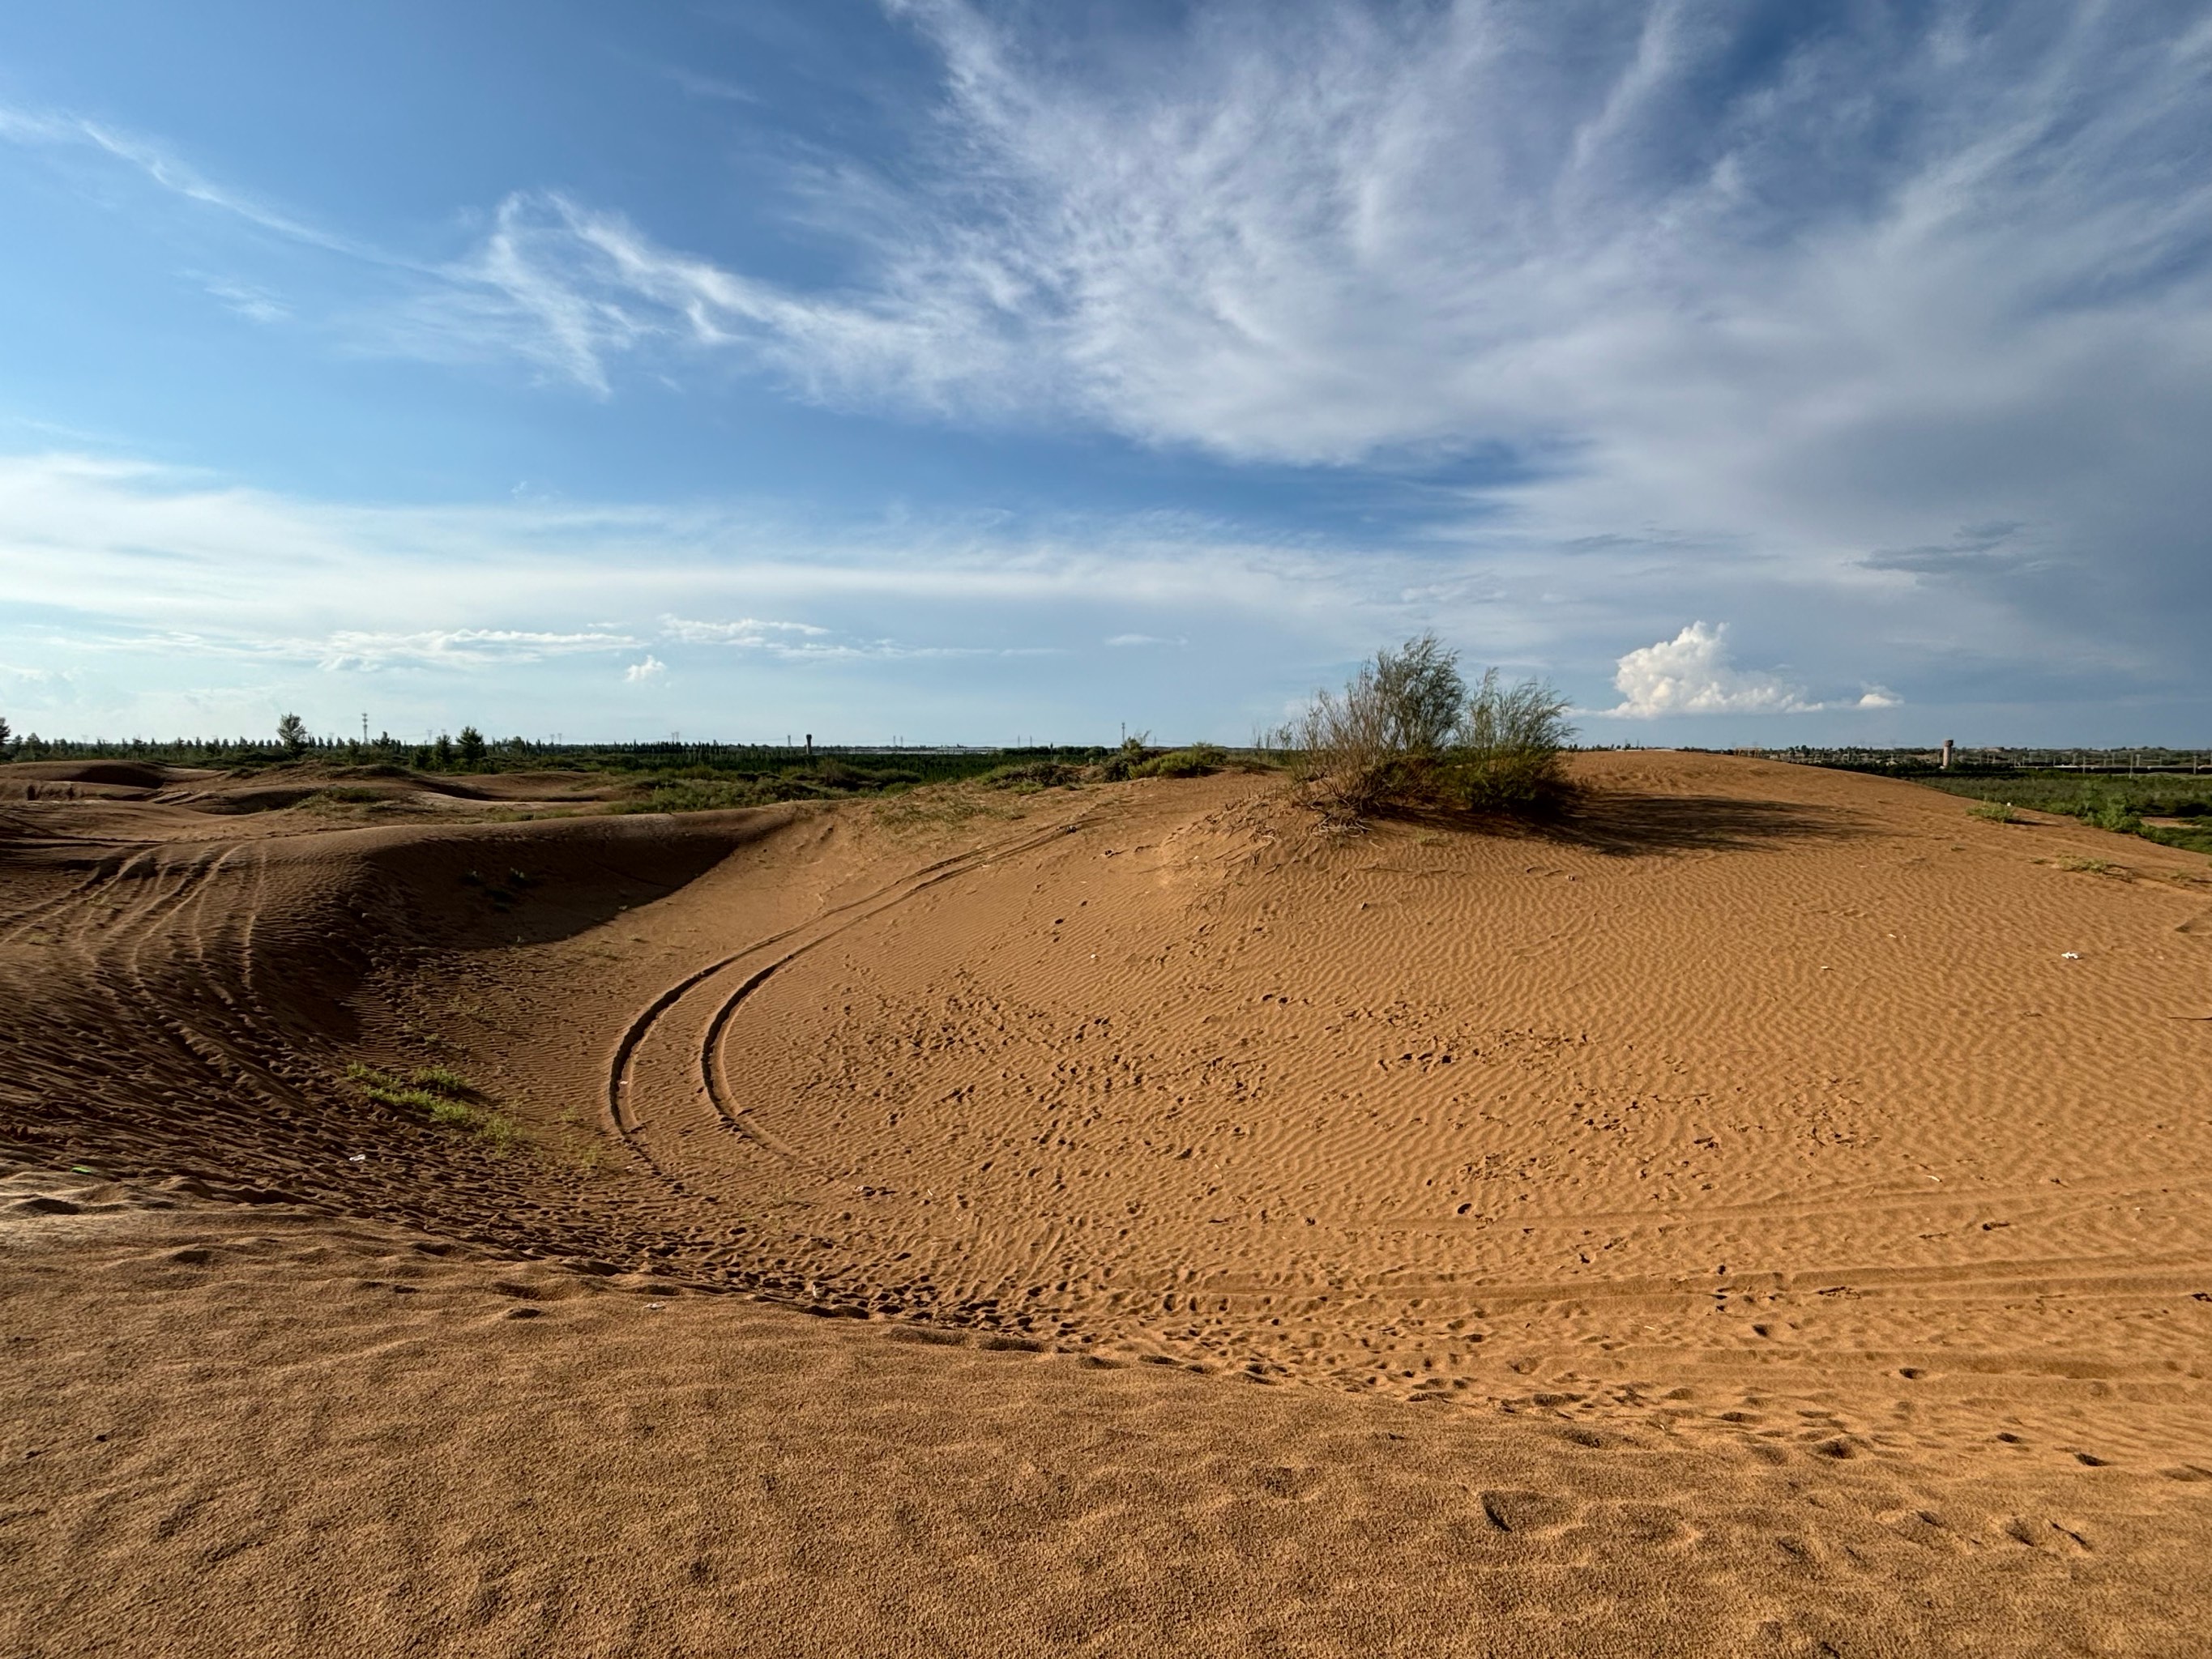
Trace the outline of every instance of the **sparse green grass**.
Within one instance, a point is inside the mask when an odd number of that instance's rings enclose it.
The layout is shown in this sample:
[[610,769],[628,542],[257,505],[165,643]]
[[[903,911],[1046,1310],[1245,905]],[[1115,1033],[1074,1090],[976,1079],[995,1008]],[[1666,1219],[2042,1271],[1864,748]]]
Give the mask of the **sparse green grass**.
[[520,1134],[513,1121],[486,1105],[484,1092],[462,1075],[445,1066],[422,1067],[401,1077],[356,1061],[346,1067],[345,1076],[369,1101],[397,1109],[419,1112],[434,1122],[477,1135],[503,1151],[512,1146]]
[[448,1067],[439,1066],[420,1069],[410,1074],[407,1081],[416,1088],[436,1091],[455,1098],[471,1099],[481,1097],[481,1091],[467,1079]]
[[1132,775],[1146,777],[1183,778],[1206,775],[1221,769],[1227,761],[1226,751],[1215,744],[1202,743],[1183,749],[1166,751],[1132,768]]
[[1037,760],[1003,765],[982,775],[978,781],[989,787],[1027,793],[1050,787],[1069,786],[1078,781],[1082,772],[1079,767],[1048,760]]
[[750,780],[687,780],[658,784],[641,798],[617,803],[611,810],[617,813],[672,813],[757,806],[787,799],[812,798],[819,792],[799,786],[787,786],[780,780],[769,782]]
[[[2075,817],[2094,827],[2136,836],[2179,850],[2212,854],[2212,774],[2161,774],[2130,776],[2043,772],[2001,776],[1931,777],[1919,780],[1932,788],[1982,801],[1986,806],[1970,809],[1978,817],[1993,817],[1984,807],[1996,803]],[[2146,823],[2150,817],[2180,820],[2171,824]]]
[[2124,878],[2130,873],[2124,867],[2107,860],[2092,857],[2068,855],[2057,860],[2057,867],[2064,871],[2121,878]]
[[1969,816],[1979,819],[2002,824],[2017,824],[2026,822],[2009,802],[1984,801],[1969,809]]
[[925,787],[878,800],[872,808],[877,823],[888,829],[899,830],[926,826],[956,827],[979,817],[1012,819],[1021,816],[1018,811],[975,788],[957,784]]

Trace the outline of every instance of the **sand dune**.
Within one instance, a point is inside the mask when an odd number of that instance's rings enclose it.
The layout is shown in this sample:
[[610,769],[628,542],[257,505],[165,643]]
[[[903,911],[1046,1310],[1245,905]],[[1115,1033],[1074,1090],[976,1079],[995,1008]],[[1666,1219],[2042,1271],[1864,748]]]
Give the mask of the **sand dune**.
[[[217,815],[255,814],[313,804],[335,814],[351,809],[466,810],[471,806],[567,808],[617,799],[622,787],[600,778],[554,771],[457,775],[418,773],[392,765],[333,766],[314,762],[289,763],[245,775],[126,761],[102,760],[15,763],[0,766],[0,801],[131,800]],[[0,821],[0,830],[25,829],[20,822]]]
[[[1584,805],[1540,835],[1412,822],[1330,836],[1261,776],[688,816],[352,828],[290,807],[217,817],[155,779],[137,799],[13,799],[0,840],[0,1135],[15,1152],[0,1226],[11,1340],[5,1639],[9,1651],[897,1652],[2200,1652],[2212,1478],[2212,885],[2203,861],[2061,821],[1998,826],[1915,787],[1738,759],[1644,754],[1584,757]],[[348,1066],[459,1071],[521,1133],[513,1146],[366,1097]]]

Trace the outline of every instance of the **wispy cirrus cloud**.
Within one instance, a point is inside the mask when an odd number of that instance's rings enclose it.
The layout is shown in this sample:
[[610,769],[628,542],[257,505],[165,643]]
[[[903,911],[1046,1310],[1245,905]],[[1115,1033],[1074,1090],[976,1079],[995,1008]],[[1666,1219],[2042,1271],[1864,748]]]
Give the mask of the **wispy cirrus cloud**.
[[21,145],[89,149],[125,165],[170,194],[216,210],[290,240],[359,258],[386,262],[390,257],[369,245],[346,238],[274,207],[249,192],[211,179],[154,138],[73,112],[30,110],[0,104],[0,140]]
[[780,648],[812,639],[827,638],[830,629],[804,623],[745,617],[734,620],[710,621],[670,616],[662,617],[662,627],[667,636],[691,644],[716,644],[752,648]]
[[988,422],[1020,412],[1245,462],[1352,467],[1499,445],[1519,459],[1519,481],[1468,492],[1470,558],[1564,557],[1608,541],[1705,579],[1750,561],[1774,596],[1755,626],[1788,626],[1790,589],[1896,596],[1940,582],[1954,615],[2033,655],[2124,665],[2180,656],[2211,603],[2197,555],[2212,490],[2197,458],[2212,416],[2212,177],[2193,161],[2212,139],[2212,36],[2190,7],[1977,9],[1961,3],[1814,18],[1774,3],[1538,6],[1495,0],[1407,10],[1334,4],[1205,6],[1103,53],[1066,53],[1043,18],[941,0],[893,7],[939,54],[941,106],[901,180],[851,167],[848,280],[806,290],[768,282],[672,246],[623,216],[555,192],[518,192],[422,311],[602,396],[628,362],[667,373],[689,356],[733,356],[811,400]]
[[[1987,701],[2033,668],[2046,686],[2171,687],[2193,672],[2212,599],[2203,556],[2212,421],[2212,29],[2196,4],[1808,9],[1774,0],[1623,5],[1469,0],[1424,7],[1232,0],[1120,19],[1105,48],[1073,52],[1054,9],[905,0],[887,9],[935,54],[933,106],[903,112],[897,162],[858,153],[811,175],[837,253],[781,281],[696,250],[746,241],[525,178],[448,246],[417,256],[362,246],[183,165],[165,147],[74,116],[0,112],[0,139],[94,155],[239,223],[379,264],[403,292],[348,312],[347,338],[385,355],[519,365],[544,383],[614,400],[636,382],[735,364],[801,400],[974,425],[1042,422],[1249,466],[1405,471],[1473,453],[1510,456],[1502,483],[1449,486],[1465,509],[1360,545],[1247,545],[1236,529],[1154,538],[1124,522],[1030,545],[934,525],[908,541],[779,556],[708,514],[637,513],[623,532],[663,564],[640,575],[637,604],[695,618],[789,606],[825,633],[732,635],[732,658],[821,662],[1018,648],[914,625],[918,608],[958,604],[994,619],[1080,595],[1127,605],[1082,639],[1177,636],[1165,597],[1201,595],[1318,638],[1456,623],[1505,661],[1581,672],[1592,690],[1637,659],[1616,714],[1878,711],[1943,675]],[[314,607],[307,581],[244,582],[216,530],[256,545],[273,505],[245,491],[166,490],[161,536],[122,534],[131,488],[114,487],[69,534],[191,617],[220,589],[232,624]],[[512,546],[617,547],[621,516],[447,514],[432,535],[513,577]],[[337,592],[397,520],[320,508],[287,556]],[[574,629],[587,574],[553,560],[529,600],[541,615],[453,599],[439,628]],[[1692,616],[1727,616],[1747,660],[1790,660],[1813,690],[1729,664],[1720,637],[1653,637]],[[464,559],[440,575],[449,597],[490,580]],[[709,646],[623,623],[668,653]],[[696,559],[704,520],[726,565]],[[331,638],[335,614],[283,637]]]
[[397,665],[477,666],[513,662],[535,662],[555,657],[635,649],[641,641],[626,634],[605,630],[568,632],[479,627],[400,633],[380,633],[342,629],[313,644],[319,665],[327,670],[383,668]]

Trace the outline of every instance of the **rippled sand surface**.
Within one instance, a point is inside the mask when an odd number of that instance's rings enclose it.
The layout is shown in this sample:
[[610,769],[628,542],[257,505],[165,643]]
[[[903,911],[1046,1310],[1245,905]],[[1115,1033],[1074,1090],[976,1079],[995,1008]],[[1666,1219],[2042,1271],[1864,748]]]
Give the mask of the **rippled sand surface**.
[[[1245,775],[1006,796],[963,788],[819,810],[350,829],[289,806],[242,814],[174,780],[0,787],[0,1258],[9,1443],[0,1451],[0,1649],[12,1653],[2192,1652],[2212,1620],[2200,1566],[2212,1538],[2212,884],[2204,861],[2060,821],[1999,826],[1915,787],[1725,757],[1586,756],[1582,804],[1541,834],[1413,821],[1328,835],[1271,778]],[[477,1130],[371,1097],[349,1066],[465,1075]]]

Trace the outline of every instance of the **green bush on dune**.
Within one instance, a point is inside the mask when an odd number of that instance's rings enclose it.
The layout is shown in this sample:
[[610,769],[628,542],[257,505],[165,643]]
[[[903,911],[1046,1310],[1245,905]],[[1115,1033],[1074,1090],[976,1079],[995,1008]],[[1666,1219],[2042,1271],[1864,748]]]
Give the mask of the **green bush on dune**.
[[1427,633],[1363,664],[1341,693],[1319,692],[1299,719],[1276,734],[1291,753],[1293,772],[1309,800],[1331,818],[1350,823],[1389,808],[1454,806],[1479,812],[1522,814],[1546,810],[1565,797],[1563,751],[1575,733],[1565,720],[1567,702],[1548,685],[1534,678],[1508,685],[1492,668],[1471,691],[1458,671],[1458,653]]
[[1183,778],[1206,775],[1221,769],[1227,760],[1226,751],[1213,744],[1201,743],[1182,749],[1167,751],[1135,764],[1130,769],[1131,775],[1143,777]]

